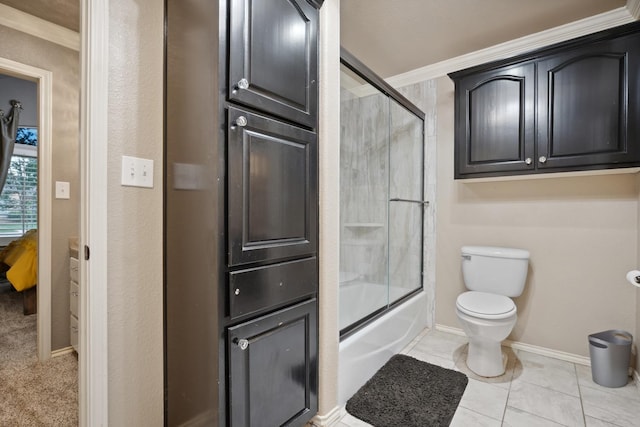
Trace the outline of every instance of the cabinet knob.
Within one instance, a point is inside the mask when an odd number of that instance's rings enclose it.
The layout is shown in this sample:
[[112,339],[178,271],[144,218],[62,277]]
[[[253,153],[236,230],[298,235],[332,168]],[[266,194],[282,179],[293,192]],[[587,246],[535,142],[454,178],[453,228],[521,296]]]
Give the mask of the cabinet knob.
[[248,122],[246,117],[244,116],[239,116],[235,121],[235,125],[239,127],[244,127],[246,126]]
[[240,339],[236,338],[232,341],[242,350],[246,350],[247,349],[249,345],[249,341],[245,339]]
[[243,78],[238,81],[236,86],[239,89],[245,90],[249,88],[249,83],[247,79],[245,78]]
[[547,159],[545,156],[541,156],[539,159],[539,162],[542,164],[546,163]]
[[528,158],[525,159],[525,164],[527,165],[531,165],[532,163],[532,159],[528,157]]

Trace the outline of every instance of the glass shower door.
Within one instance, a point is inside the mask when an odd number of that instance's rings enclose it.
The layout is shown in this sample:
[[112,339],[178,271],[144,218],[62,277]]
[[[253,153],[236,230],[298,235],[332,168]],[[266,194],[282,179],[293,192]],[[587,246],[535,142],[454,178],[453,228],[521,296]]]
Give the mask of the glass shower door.
[[341,227],[340,250],[340,272],[339,325],[342,330],[388,306],[388,193],[389,171],[389,104],[388,97],[346,66],[341,65],[341,111],[340,222]]
[[390,141],[389,210],[389,304],[393,303],[422,287],[423,243],[423,217],[425,204],[423,194],[423,163],[424,159],[423,144],[423,121],[394,100],[390,99]]
[[341,57],[340,234],[339,328],[343,337],[386,312],[393,306],[422,288],[423,240],[424,123],[424,113],[353,57],[347,60]]

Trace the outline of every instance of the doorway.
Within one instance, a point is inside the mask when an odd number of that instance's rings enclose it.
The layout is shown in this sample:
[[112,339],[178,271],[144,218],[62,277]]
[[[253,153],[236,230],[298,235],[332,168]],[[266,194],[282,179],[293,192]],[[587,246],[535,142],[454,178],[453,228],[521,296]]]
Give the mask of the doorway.
[[[108,90],[107,92],[109,46],[108,27],[110,13],[108,0],[84,0],[74,3],[80,6],[80,31],[61,27],[45,20],[49,12],[59,17],[60,8],[43,0],[36,2],[7,2],[13,7],[3,6],[3,25],[33,36],[25,40],[45,39],[51,48],[40,54],[23,56],[24,47],[15,51],[25,62],[38,64],[42,68],[27,67],[12,61],[1,61],[0,71],[38,81],[39,87],[39,109],[42,147],[49,147],[41,156],[52,158],[52,90],[56,90],[56,101],[67,94],[52,88],[54,73],[57,86],[61,79],[60,72],[43,70],[43,56],[56,57],[57,45],[80,53],[80,69],[75,76],[80,78],[80,107],[80,180],[75,191],[79,188],[80,210],[80,230],[74,230],[80,239],[80,284],[86,286],[91,279],[92,286],[79,300],[80,321],[79,330],[79,401],[80,425],[107,425],[108,412],[107,397],[107,327],[106,262],[89,263],[85,258],[85,248],[91,247],[91,259],[106,260],[106,207],[107,181],[106,176],[107,118]],[[38,263],[42,272],[39,285],[38,356],[45,360],[51,356],[51,348],[57,348],[58,337],[51,334],[52,303],[50,299],[52,277],[44,266],[52,264],[51,253],[44,252]],[[52,191],[42,193],[40,212],[40,245],[46,245],[45,239],[59,241],[58,229],[52,231],[49,212],[57,201],[52,200],[53,183],[51,162],[45,162],[39,173],[39,181]],[[32,13],[31,17],[11,7],[19,8],[27,13]],[[59,109],[56,113],[56,124],[61,113]],[[61,179],[54,168],[55,179]],[[68,254],[66,244],[61,250]],[[72,7],[73,1],[63,3]],[[70,79],[62,77],[68,84]]]
[[[52,135],[52,73],[49,71],[0,57],[0,73],[26,80],[34,81],[37,85],[38,100],[38,146],[37,150],[38,164],[37,182],[40,189],[52,189],[51,171],[52,167]],[[51,356],[51,222],[52,202],[51,191],[38,191],[38,248],[48,248],[48,250],[39,250],[38,259],[37,313],[37,349],[38,359],[42,361],[48,360]]]

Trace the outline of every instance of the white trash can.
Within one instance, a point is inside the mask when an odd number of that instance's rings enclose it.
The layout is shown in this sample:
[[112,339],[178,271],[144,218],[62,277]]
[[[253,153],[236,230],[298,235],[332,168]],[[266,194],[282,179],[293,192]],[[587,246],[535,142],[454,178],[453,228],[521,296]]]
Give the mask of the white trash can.
[[589,335],[588,337],[593,381],[600,385],[611,388],[622,387],[626,385],[628,381],[628,370],[630,362],[631,350],[633,339],[632,335],[628,332],[621,330],[609,330]]

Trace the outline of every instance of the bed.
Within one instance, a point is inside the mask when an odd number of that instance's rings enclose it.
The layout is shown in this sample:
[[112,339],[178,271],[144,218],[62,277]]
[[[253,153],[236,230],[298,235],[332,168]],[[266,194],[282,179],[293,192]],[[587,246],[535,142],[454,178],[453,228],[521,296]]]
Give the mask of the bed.
[[21,237],[13,241],[0,251],[0,271],[5,271],[6,277],[16,291],[23,293],[23,313],[26,315],[36,313],[37,301],[36,295],[37,275],[37,265],[38,239],[37,230],[33,229],[28,231]]

